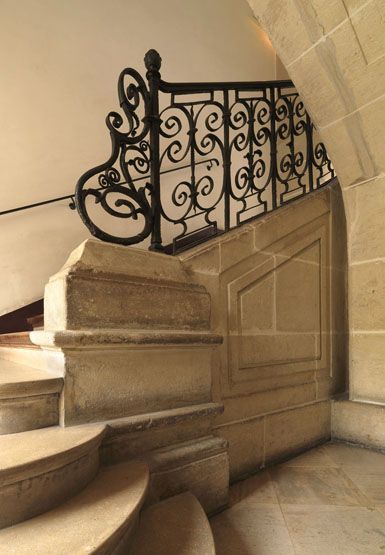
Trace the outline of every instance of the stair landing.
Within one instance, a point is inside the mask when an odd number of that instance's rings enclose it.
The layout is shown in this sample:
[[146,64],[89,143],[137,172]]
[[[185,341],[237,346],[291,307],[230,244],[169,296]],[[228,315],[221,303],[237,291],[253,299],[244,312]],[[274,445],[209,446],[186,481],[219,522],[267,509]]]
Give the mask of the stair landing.
[[211,523],[218,555],[231,555],[242,553],[249,555],[328,555],[385,553],[385,453],[345,444],[329,443],[305,453],[285,463],[259,473],[232,486],[230,493],[230,508],[211,519]]

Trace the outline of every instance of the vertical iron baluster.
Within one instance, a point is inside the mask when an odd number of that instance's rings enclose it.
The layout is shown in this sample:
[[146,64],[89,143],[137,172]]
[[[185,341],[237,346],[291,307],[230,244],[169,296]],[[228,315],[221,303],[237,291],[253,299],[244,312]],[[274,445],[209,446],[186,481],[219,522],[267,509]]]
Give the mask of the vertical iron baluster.
[[248,147],[249,145],[248,153],[246,156],[248,163],[248,192],[252,192],[255,184],[254,181],[254,171],[253,173],[254,165],[254,150],[253,135],[255,118],[253,117],[255,105],[253,101],[251,101],[250,104],[246,104],[248,115],[248,119],[247,123],[248,127]]
[[194,112],[194,107],[193,104],[190,108],[190,130],[187,132],[190,136],[191,143],[190,156],[191,178],[191,185],[192,205],[195,212],[197,207],[197,197],[195,167],[195,155],[196,133],[197,131]]
[[230,218],[230,202],[231,180],[231,164],[230,141],[230,119],[229,98],[229,94],[228,90],[224,90],[223,93],[224,97],[223,104],[223,122],[224,128],[223,151],[223,168],[224,176],[223,174],[224,197],[224,209],[225,215],[224,223],[225,231],[229,230],[231,225]]
[[277,209],[277,148],[276,125],[276,108],[275,91],[274,87],[270,87],[270,112],[271,134],[270,148],[271,168],[271,180],[272,202],[272,209]]
[[151,160],[151,206],[153,218],[153,226],[151,240],[150,250],[163,250],[161,232],[161,208],[160,185],[160,163],[159,154],[160,132],[159,99],[159,92],[161,57],[155,50],[149,50],[145,56],[144,60],[147,71],[146,75],[149,87],[149,102],[150,112],[148,116],[150,121],[150,138]]
[[306,111],[306,121],[307,149],[308,165],[309,187],[309,191],[314,191],[313,172],[313,126],[308,113]]

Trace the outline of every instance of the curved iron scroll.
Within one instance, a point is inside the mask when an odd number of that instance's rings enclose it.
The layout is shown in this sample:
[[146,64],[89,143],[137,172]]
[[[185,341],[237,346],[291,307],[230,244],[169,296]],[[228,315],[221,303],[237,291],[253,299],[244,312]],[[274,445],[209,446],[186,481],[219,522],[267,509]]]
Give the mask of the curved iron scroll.
[[[82,220],[94,236],[105,241],[127,245],[138,243],[150,235],[152,228],[152,213],[150,203],[151,186],[148,182],[144,186],[136,187],[134,183],[138,177],[149,173],[151,157],[150,146],[148,138],[150,127],[150,105],[149,92],[141,75],[134,69],[128,68],[123,70],[119,77],[118,86],[119,101],[126,120],[118,112],[110,112],[106,119],[106,124],[110,132],[112,148],[110,158],[104,163],[84,173],[77,183],[75,195],[76,207]],[[124,235],[108,232],[95,222],[95,207],[112,217],[134,221],[138,224],[138,230],[133,234]],[[107,224],[106,219],[101,217],[103,222]],[[91,207],[89,200],[93,200]]]
[[[147,84],[135,69],[125,69],[120,75],[118,85],[119,101],[125,117],[113,111],[105,119],[113,142],[111,156],[105,163],[88,171],[78,181],[75,197],[76,206],[82,219],[93,235],[105,241],[127,245],[141,242],[151,235],[151,250],[164,250],[162,236],[166,238],[168,252],[175,252],[253,219],[332,182],[336,176],[324,144],[317,138],[315,129],[301,99],[290,81],[206,83],[167,83],[160,78],[161,57],[154,49],[144,56]],[[130,223],[116,231],[106,230],[108,217],[117,222]],[[145,184],[141,187],[135,184],[142,180]],[[167,181],[160,178],[167,172]]]

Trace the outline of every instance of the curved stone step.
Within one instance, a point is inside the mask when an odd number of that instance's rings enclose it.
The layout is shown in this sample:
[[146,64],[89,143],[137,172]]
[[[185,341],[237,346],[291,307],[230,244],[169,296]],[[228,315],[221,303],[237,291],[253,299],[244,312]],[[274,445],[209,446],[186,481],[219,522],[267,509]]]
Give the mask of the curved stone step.
[[151,506],[143,511],[140,517],[139,527],[129,551],[129,555],[215,555],[215,547],[210,525],[202,507],[194,495],[190,493],[184,493]]
[[0,531],[0,551],[2,555],[77,555],[91,553],[110,555],[127,553],[129,542],[136,523],[138,514],[144,500],[148,485],[149,475],[146,465],[140,462],[130,462],[103,468],[96,477],[83,491],[58,507],[37,517]]
[[5,360],[0,360],[0,434],[8,434],[51,426],[58,424],[59,416],[58,404],[60,392],[63,386],[63,379],[47,372]]
[[56,427],[0,436],[0,528],[12,525],[48,510],[56,506],[82,489],[93,479],[99,468],[99,448],[105,429],[105,425],[88,425],[64,429]]

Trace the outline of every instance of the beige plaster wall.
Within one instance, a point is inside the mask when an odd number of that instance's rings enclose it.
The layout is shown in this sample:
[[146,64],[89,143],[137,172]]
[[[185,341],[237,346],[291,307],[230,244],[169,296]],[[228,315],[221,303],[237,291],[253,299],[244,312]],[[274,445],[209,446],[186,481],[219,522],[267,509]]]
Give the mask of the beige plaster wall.
[[330,437],[330,397],[346,390],[346,356],[347,323],[346,304],[346,247],[345,220],[340,189],[336,186],[316,193],[229,233],[180,257],[184,264],[210,292],[212,308],[212,330],[223,335],[219,372],[213,371],[213,399],[224,404],[224,413],[216,418],[216,434],[229,440],[230,474],[234,479]]
[[316,0],[248,0],[258,21],[268,33],[290,76],[294,81],[327,147],[342,187],[347,220],[349,257],[350,393],[350,399],[383,403],[385,399],[385,236],[385,142],[383,136],[385,124],[385,3],[381,0],[334,0],[327,2]]
[[[0,47],[1,71],[0,104],[0,158],[1,210],[71,193],[79,176],[87,169],[105,160],[110,152],[109,136],[104,123],[107,112],[118,107],[116,88],[117,78],[123,67],[132,66],[143,72],[143,55],[150,48],[157,48],[163,57],[163,75],[165,79],[183,81],[272,79],[281,74],[270,42],[257,24],[245,0],[198,0],[190,1],[170,0],[81,0],[1,0]],[[42,297],[44,284],[75,246],[90,235],[77,216],[65,202],[1,217],[0,251],[2,284],[0,292],[0,315]]]

